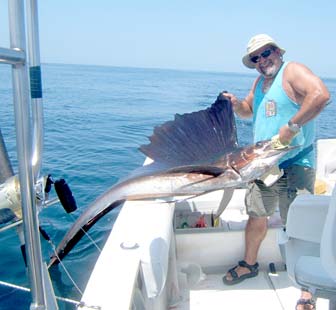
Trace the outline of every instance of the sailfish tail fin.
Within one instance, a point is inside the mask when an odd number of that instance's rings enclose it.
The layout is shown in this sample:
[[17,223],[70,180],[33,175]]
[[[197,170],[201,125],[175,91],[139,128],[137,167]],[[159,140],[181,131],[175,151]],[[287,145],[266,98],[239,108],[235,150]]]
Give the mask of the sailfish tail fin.
[[218,96],[217,100],[207,109],[182,115],[176,114],[174,121],[169,121],[159,126],[155,127],[153,134],[149,139],[151,143],[140,146],[140,151],[157,162],[160,162],[174,166],[190,164],[205,160],[209,160],[209,154],[221,154],[238,146],[237,139],[236,126],[231,103],[229,99]]

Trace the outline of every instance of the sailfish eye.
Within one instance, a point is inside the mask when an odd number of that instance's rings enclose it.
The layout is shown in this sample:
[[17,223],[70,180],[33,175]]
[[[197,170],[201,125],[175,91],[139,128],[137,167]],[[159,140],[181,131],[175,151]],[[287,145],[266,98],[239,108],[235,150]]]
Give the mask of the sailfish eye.
[[255,146],[259,148],[263,147],[263,145],[262,141],[257,141],[259,142],[256,142]]

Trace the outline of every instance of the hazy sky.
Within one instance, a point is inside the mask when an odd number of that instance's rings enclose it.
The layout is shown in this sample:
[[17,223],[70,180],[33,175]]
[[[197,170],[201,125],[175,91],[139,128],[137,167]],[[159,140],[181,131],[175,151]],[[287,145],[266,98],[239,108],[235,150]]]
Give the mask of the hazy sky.
[[[39,0],[39,7],[41,58],[42,62],[55,63],[97,64],[102,65],[203,70],[231,72],[253,72],[243,67],[241,60],[250,37],[259,33],[267,33],[276,39],[279,45],[286,49],[285,59],[304,63],[317,74],[323,77],[336,77],[336,34],[336,1],[332,0],[309,1],[299,0],[265,1],[211,0],[84,0]],[[8,45],[7,24],[5,14],[7,10],[7,1],[0,0],[0,46]]]

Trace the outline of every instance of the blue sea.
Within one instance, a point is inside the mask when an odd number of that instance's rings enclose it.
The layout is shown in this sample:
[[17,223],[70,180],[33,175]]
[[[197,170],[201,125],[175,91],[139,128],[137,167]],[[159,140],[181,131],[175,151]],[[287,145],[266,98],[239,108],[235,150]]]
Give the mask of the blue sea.
[[[174,114],[190,112],[206,108],[214,102],[218,94],[224,90],[235,93],[239,97],[244,97],[250,89],[255,76],[232,73],[186,71],[77,65],[46,64],[42,66],[44,119],[45,126],[42,175],[51,174],[54,180],[63,178],[67,181],[77,202],[78,210],[69,216],[58,203],[40,212],[39,217],[41,225],[56,245],[78,215],[99,195],[143,163],[144,157],[138,150],[139,145],[147,143],[154,127],[173,118]],[[78,290],[61,267],[53,269],[51,275],[58,296],[79,300],[92,268],[99,252],[89,239],[84,237],[64,261],[64,265],[77,285]],[[0,234],[0,280],[28,287],[28,280],[15,228]],[[15,172],[17,167],[10,67],[0,66],[0,126]],[[0,309],[29,309],[30,295],[11,288],[0,288]],[[318,116],[317,138],[331,138],[336,136],[335,124],[336,104],[331,104]],[[90,232],[91,237],[100,248],[103,244],[120,210],[114,210],[94,226]],[[241,145],[250,143],[252,135],[251,121],[237,119],[238,138]],[[334,100],[336,96],[336,79],[324,78]],[[52,254],[52,246],[42,239],[43,254],[46,259]],[[67,306],[61,301],[60,309],[73,309],[73,306]],[[55,196],[54,190],[51,195]]]

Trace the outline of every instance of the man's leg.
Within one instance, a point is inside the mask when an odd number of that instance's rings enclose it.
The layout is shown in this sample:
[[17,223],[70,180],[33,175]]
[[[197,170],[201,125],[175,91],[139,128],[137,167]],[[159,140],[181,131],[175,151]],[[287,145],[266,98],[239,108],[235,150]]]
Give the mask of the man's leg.
[[[256,264],[258,252],[261,244],[267,232],[267,217],[261,217],[259,218],[250,216],[247,223],[245,230],[245,254],[244,259],[248,265],[252,265]],[[238,265],[235,269],[239,278],[242,274],[247,274],[251,272],[249,269]],[[229,271],[226,275],[226,280],[231,282],[232,277]]]
[[262,217],[258,218],[250,216],[245,230],[245,260],[248,264],[252,265],[256,263],[259,249],[261,244],[265,237],[267,232],[267,217]]
[[[298,191],[303,192],[307,192],[314,193],[315,174],[315,170],[311,168],[300,166],[295,165],[288,168],[286,172],[288,176],[288,180],[287,191],[288,189],[287,198],[287,202],[285,196],[282,200],[280,197],[281,204],[279,205],[281,206],[285,205],[287,207],[283,210],[280,210],[284,223],[286,223],[288,210],[289,206],[294,199],[297,195]],[[301,295],[296,308],[298,310],[311,309],[315,309],[315,301],[312,294],[308,291],[304,289],[301,289]]]
[[233,283],[238,282],[232,280],[236,275],[239,279],[242,275],[251,274],[251,276],[256,276],[257,274],[258,265],[256,265],[259,248],[267,233],[267,216],[273,214],[278,202],[278,188],[276,184],[270,187],[265,186],[262,181],[256,181],[249,184],[247,189],[245,198],[246,210],[249,217],[245,230],[245,252],[244,259],[246,264],[242,263],[227,272],[223,279],[224,283],[229,284],[230,280]]

